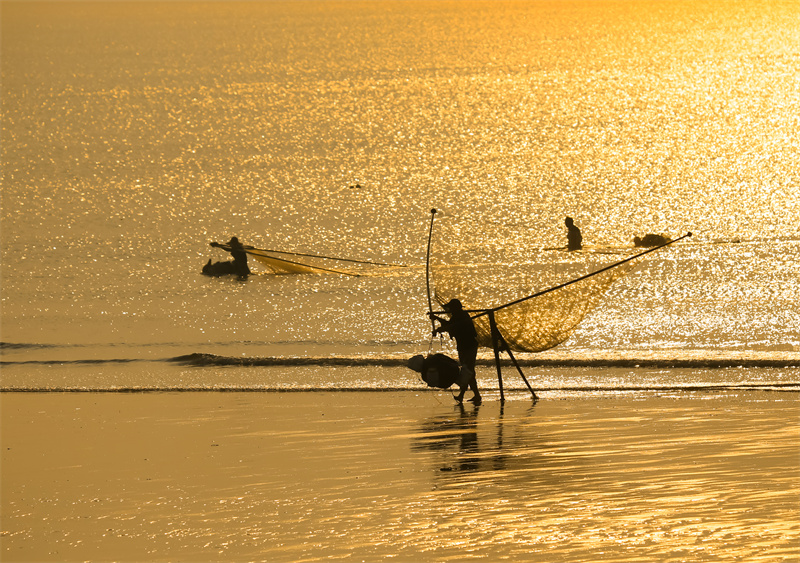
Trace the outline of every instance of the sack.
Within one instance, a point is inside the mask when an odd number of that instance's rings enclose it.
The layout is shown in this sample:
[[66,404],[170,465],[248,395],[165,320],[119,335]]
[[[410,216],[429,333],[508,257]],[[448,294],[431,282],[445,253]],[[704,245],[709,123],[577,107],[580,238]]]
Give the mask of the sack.
[[450,387],[455,383],[460,385],[460,372],[459,365],[457,361],[443,354],[435,354],[425,359],[422,367],[421,376],[424,381],[431,387],[446,389]]

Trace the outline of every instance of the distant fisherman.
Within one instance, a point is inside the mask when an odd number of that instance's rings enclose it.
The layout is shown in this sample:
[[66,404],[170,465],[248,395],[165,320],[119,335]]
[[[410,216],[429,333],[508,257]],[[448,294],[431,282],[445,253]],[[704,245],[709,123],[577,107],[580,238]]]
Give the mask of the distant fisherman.
[[459,361],[461,368],[460,392],[456,400],[461,404],[468,385],[475,395],[469,400],[479,405],[482,400],[477,384],[475,370],[478,346],[477,333],[473,322],[468,313],[464,310],[461,302],[457,299],[453,299],[442,307],[450,316],[449,320],[438,317],[431,312],[428,316],[442,324],[434,331],[437,333],[446,332],[456,340]]
[[582,250],[582,235],[580,230],[574,223],[573,219],[570,217],[566,217],[565,224],[568,230],[567,236],[568,238],[568,251]]
[[237,237],[232,237],[229,242],[226,248],[220,244],[215,242],[209,243],[213,247],[219,247],[224,249],[231,253],[235,270],[238,276],[242,279],[246,279],[251,274],[247,262],[247,254],[243,246],[239,241]]

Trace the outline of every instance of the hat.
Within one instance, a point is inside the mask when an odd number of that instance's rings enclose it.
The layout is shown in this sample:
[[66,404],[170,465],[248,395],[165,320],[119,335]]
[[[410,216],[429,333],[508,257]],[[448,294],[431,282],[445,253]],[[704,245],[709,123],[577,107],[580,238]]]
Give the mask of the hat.
[[424,357],[421,355],[416,355],[408,360],[407,367],[417,372],[421,372],[423,367]]
[[459,299],[452,299],[451,300],[443,305],[444,310],[458,310],[463,309],[463,306]]

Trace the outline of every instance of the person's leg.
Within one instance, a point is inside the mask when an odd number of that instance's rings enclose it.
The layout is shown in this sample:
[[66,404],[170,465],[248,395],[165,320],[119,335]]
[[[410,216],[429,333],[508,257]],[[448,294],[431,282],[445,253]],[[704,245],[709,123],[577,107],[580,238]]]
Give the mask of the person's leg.
[[469,400],[476,404],[481,404],[482,400],[479,389],[477,383],[476,377],[473,372],[472,378],[469,383],[469,386],[475,395]]
[[461,366],[459,376],[459,382],[458,382],[460,391],[456,399],[457,403],[462,403],[464,395],[468,387],[472,389],[472,382],[475,381],[475,374],[473,369],[466,365]]
[[467,376],[465,383],[459,396],[462,400],[467,386],[473,391],[474,395],[470,400],[478,405],[482,401],[477,382],[475,368],[476,367],[477,347],[463,350],[459,350],[459,360],[462,365],[462,373]]

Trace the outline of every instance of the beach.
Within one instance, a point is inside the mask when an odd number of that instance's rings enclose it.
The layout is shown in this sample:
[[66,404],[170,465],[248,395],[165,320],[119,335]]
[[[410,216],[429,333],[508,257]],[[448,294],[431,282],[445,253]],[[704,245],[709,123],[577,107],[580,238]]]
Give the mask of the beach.
[[482,406],[452,404],[448,393],[434,391],[43,393],[2,393],[2,561],[521,561],[796,561],[800,555],[800,482],[800,397],[794,392],[744,391],[600,393],[533,401],[518,393],[502,404],[492,393]]

